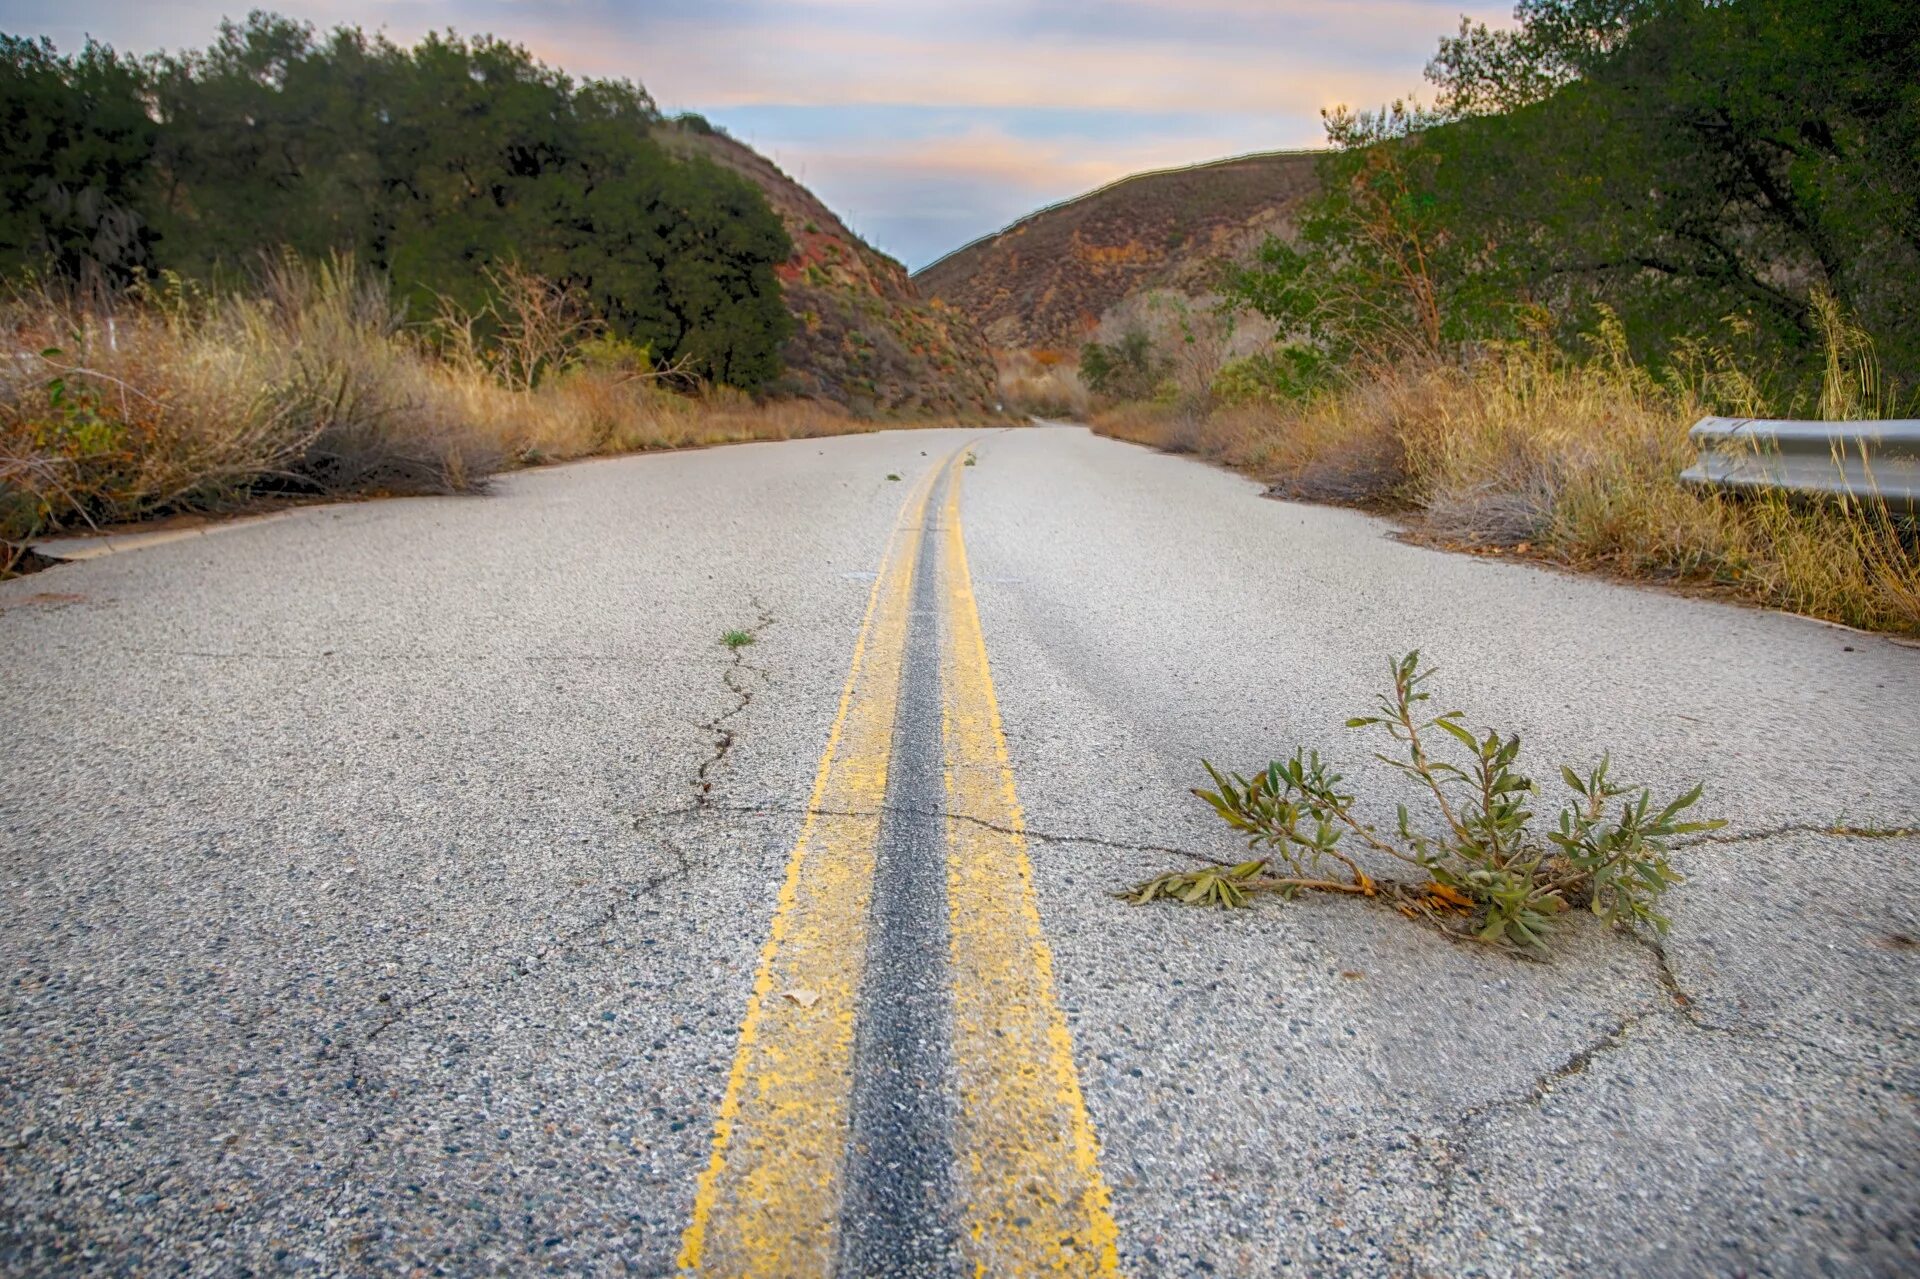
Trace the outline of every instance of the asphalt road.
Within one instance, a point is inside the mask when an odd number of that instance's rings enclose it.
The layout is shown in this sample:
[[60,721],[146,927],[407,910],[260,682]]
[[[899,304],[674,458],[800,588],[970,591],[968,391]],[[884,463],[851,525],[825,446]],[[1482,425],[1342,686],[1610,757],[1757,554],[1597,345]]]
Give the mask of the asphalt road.
[[[1234,475],[1064,429],[885,434],[640,457],[512,475],[489,496],[321,507],[0,584],[0,1267],[17,1274],[958,1273],[1413,1275],[1894,1275],[1920,1268],[1920,837],[1874,833],[1920,826],[1920,650],[1812,622],[1406,545],[1368,516],[1269,501]],[[1236,847],[1188,790],[1204,757],[1244,770],[1303,743],[1337,755],[1363,795],[1397,796],[1396,782],[1342,722],[1367,707],[1391,656],[1418,645],[1437,667],[1442,699],[1523,734],[1538,777],[1611,748],[1618,773],[1671,789],[1701,778],[1728,831],[1683,853],[1664,947],[1573,921],[1544,965],[1449,941],[1379,904],[1320,896],[1227,914],[1119,903],[1115,889]]]

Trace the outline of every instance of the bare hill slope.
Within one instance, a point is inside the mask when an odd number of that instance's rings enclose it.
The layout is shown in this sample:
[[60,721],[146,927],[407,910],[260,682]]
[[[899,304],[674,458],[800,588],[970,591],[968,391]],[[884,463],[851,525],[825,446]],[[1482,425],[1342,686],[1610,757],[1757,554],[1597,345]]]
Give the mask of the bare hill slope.
[[986,344],[972,321],[956,307],[923,297],[901,264],[867,245],[812,193],[751,148],[701,123],[684,119],[662,124],[657,139],[677,152],[704,156],[756,182],[782,219],[795,246],[794,255],[776,271],[797,326],[783,351],[786,369],[780,390],[834,400],[859,410],[898,413],[976,411],[994,402],[994,369]]
[[995,348],[1075,348],[1109,310],[1133,294],[1156,287],[1203,293],[1220,260],[1247,257],[1269,234],[1288,226],[1296,203],[1315,189],[1315,152],[1274,152],[1131,176],[1082,196],[1036,212],[925,267],[913,277],[923,295],[949,303],[972,319]]

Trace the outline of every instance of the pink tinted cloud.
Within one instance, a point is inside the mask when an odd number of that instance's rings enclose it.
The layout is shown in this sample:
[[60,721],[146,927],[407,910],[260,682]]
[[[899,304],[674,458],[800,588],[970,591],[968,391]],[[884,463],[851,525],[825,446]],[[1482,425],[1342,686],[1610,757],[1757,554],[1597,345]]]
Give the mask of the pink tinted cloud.
[[[1058,6],[1027,0],[738,0],[690,5],[648,0],[273,0],[268,6],[323,27],[352,22],[408,43],[431,29],[486,31],[523,43],[571,73],[638,78],[663,102],[696,106],[884,104],[1157,111],[1244,111],[1313,114],[1333,101],[1370,102],[1420,90],[1423,63],[1459,16],[1445,0],[1186,0]],[[210,41],[220,16],[247,8],[220,0],[160,0],[133,6],[114,0],[0,0],[22,31],[54,27],[64,47],[88,30],[130,50],[195,47]],[[1477,19],[1506,22],[1507,4],[1460,6]]]
[[[1127,37],[1123,30],[1090,41],[1063,36],[1014,39],[993,29],[991,7],[961,35],[921,30],[896,17],[869,27],[806,20],[809,12],[865,8],[868,0],[820,0],[787,9],[779,22],[729,28],[702,18],[651,18],[631,29],[591,29],[571,23],[528,40],[543,57],[577,71],[640,78],[662,102],[719,107],[734,105],[899,105],[1169,112],[1177,111],[1299,113],[1309,120],[1336,102],[1371,103],[1422,91],[1421,67],[1458,17],[1412,0],[1363,0],[1341,5],[1317,0],[1261,7],[1268,27],[1285,32],[1284,15],[1300,10],[1299,40],[1249,38],[1238,42]],[[1248,0],[1195,0],[1198,8],[1229,12],[1257,7]],[[1381,44],[1392,46],[1398,56],[1380,57]]]

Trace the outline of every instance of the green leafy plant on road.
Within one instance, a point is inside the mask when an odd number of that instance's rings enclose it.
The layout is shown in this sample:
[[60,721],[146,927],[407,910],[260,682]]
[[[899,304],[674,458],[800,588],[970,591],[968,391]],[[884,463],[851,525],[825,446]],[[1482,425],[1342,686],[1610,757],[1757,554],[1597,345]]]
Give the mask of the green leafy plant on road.
[[756,636],[750,631],[739,629],[729,629],[723,633],[722,642],[727,648],[735,650],[756,643]]
[[[1689,820],[1685,815],[1702,797],[1699,785],[1661,805],[1648,789],[1616,782],[1607,756],[1583,773],[1563,765],[1559,776],[1569,791],[1554,828],[1542,834],[1535,823],[1539,786],[1520,770],[1521,739],[1490,728],[1476,734],[1458,709],[1428,716],[1430,670],[1422,670],[1417,650],[1391,664],[1392,691],[1380,698],[1374,714],[1349,719],[1348,728],[1383,730],[1397,749],[1377,757],[1401,773],[1429,801],[1437,821],[1422,827],[1402,803],[1394,827],[1385,832],[1356,813],[1356,796],[1317,752],[1300,750],[1250,777],[1222,772],[1203,760],[1214,787],[1193,792],[1263,855],[1247,862],[1155,877],[1126,894],[1136,904],[1167,898],[1190,904],[1237,908],[1261,891],[1290,897],[1307,890],[1387,897],[1410,917],[1425,918],[1454,935],[1541,957],[1558,916],[1582,907],[1612,924],[1646,924],[1664,933],[1669,921],[1657,910],[1661,896],[1681,878],[1667,858],[1675,837],[1722,828],[1721,820]],[[1420,880],[1375,879],[1348,852],[1355,844],[1418,870]]]

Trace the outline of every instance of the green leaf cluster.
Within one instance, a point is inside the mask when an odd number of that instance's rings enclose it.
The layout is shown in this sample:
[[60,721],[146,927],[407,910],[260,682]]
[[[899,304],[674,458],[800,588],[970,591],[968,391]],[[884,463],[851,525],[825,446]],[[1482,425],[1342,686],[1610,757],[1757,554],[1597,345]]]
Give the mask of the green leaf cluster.
[[1251,883],[1268,864],[1263,858],[1230,866],[1210,867],[1195,872],[1173,872],[1148,880],[1127,896],[1137,904],[1146,904],[1164,897],[1187,904],[1231,909],[1246,905]]
[[[1397,749],[1377,756],[1425,793],[1435,819],[1422,825],[1403,802],[1393,828],[1383,831],[1358,814],[1355,795],[1317,752],[1298,751],[1251,777],[1228,774],[1203,761],[1214,787],[1194,791],[1229,826],[1281,864],[1287,875],[1267,882],[1278,888],[1325,887],[1374,895],[1376,885],[1345,849],[1348,841],[1416,868],[1427,878],[1424,885],[1395,885],[1402,903],[1480,941],[1531,954],[1544,955],[1557,917],[1580,906],[1611,923],[1668,927],[1658,901],[1681,877],[1668,860],[1674,839],[1723,827],[1721,820],[1689,820],[1685,815],[1703,796],[1699,785],[1660,805],[1647,790],[1612,781],[1607,756],[1583,774],[1563,766],[1560,775],[1573,796],[1559,811],[1556,827],[1542,838],[1534,826],[1538,787],[1520,768],[1521,744],[1518,734],[1471,730],[1459,709],[1428,715],[1430,670],[1422,669],[1417,650],[1390,664],[1391,686],[1372,714],[1347,720],[1348,728],[1382,730]],[[1138,902],[1161,896],[1223,906],[1239,905],[1265,882],[1253,878],[1268,862],[1236,866],[1225,881],[1201,871],[1148,882],[1132,894]],[[1349,886],[1321,882],[1328,860],[1344,869]]]

